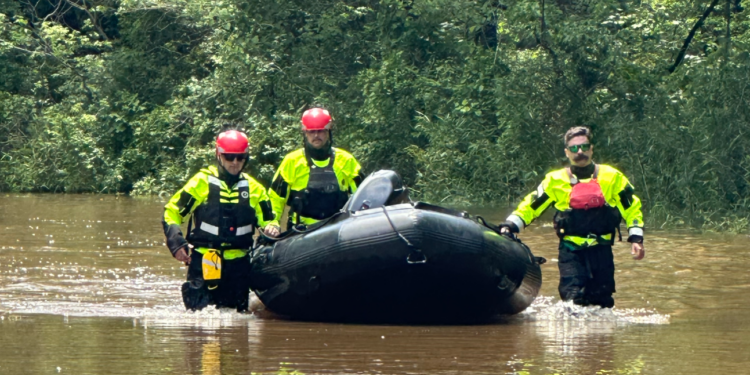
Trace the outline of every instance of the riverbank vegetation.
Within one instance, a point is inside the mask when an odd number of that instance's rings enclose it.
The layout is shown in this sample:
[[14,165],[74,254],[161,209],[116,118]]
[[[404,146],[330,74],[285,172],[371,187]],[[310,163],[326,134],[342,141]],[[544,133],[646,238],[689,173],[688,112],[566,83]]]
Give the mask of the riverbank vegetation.
[[244,128],[252,137],[252,173],[267,183],[285,153],[300,146],[299,118],[303,109],[316,104],[330,109],[336,121],[335,142],[358,157],[368,171],[389,167],[401,173],[419,198],[435,202],[514,204],[537,185],[545,172],[565,162],[561,137],[568,127],[584,123],[594,129],[595,160],[614,165],[628,174],[654,223],[706,226],[737,231],[746,230],[750,211],[750,12],[740,0],[671,1],[559,0],[520,1],[394,0],[243,1],[235,0],[0,0],[0,189],[10,191],[91,192],[146,194],[170,194],[212,157],[212,139],[225,124]]

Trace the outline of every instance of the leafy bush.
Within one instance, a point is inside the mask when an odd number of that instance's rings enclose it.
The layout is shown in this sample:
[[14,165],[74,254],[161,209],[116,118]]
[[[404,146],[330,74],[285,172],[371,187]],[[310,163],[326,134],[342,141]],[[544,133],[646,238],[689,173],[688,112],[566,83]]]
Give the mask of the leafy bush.
[[87,192],[170,194],[198,169],[213,160],[213,137],[227,124],[245,129],[252,139],[250,172],[267,184],[283,155],[301,145],[298,120],[303,110],[316,104],[329,108],[335,117],[335,144],[354,153],[369,171],[385,167],[399,171],[420,199],[457,204],[501,202],[512,206],[538,183],[544,173],[565,163],[561,136],[570,126],[585,124],[593,129],[597,161],[615,165],[629,176],[655,224],[705,226],[734,231],[745,229],[750,205],[750,141],[748,124],[750,72],[750,22],[739,2],[703,3],[684,1],[520,1],[493,2],[442,0],[280,1],[196,0],[84,0],[19,2],[0,0],[0,169],[0,189],[18,191]]

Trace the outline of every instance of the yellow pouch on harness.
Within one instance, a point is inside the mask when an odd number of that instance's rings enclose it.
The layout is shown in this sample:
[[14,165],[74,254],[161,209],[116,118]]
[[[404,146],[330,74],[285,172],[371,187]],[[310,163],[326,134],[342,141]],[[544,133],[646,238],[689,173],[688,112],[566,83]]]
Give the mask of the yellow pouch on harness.
[[203,254],[202,267],[203,273],[203,277],[209,289],[215,289],[219,284],[221,277],[222,260],[220,252],[214,249],[210,249]]

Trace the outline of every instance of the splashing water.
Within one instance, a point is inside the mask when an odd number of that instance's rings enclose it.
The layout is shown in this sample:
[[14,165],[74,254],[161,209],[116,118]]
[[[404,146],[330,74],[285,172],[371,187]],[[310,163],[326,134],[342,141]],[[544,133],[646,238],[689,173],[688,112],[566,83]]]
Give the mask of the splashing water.
[[521,319],[536,321],[570,321],[593,322],[607,322],[617,324],[669,324],[670,319],[670,315],[666,314],[660,314],[654,310],[639,308],[633,309],[603,308],[596,306],[580,306],[575,304],[571,301],[561,301],[549,296],[541,296],[536,298],[530,307],[520,314]]

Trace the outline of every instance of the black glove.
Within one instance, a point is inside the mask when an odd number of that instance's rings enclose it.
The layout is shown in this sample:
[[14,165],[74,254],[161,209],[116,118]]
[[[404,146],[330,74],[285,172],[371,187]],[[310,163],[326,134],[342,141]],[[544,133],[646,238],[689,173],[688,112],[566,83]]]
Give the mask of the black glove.
[[520,232],[519,228],[518,227],[515,223],[508,221],[505,222],[498,225],[499,228],[507,227],[511,232],[516,234]]

